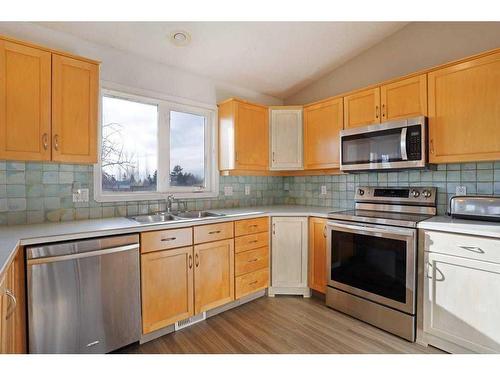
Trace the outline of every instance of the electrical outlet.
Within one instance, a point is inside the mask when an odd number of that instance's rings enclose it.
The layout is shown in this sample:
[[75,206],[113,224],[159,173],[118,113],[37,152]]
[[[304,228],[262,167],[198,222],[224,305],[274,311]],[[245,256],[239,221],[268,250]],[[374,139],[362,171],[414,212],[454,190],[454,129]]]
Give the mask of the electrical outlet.
[[73,191],[72,201],[75,203],[88,202],[89,200],[89,189],[87,188],[83,189],[77,189]]
[[456,187],[456,195],[463,196],[461,195],[465,195],[467,194],[466,187],[467,186],[461,185],[457,186]]
[[245,195],[248,195],[246,196],[250,195],[250,190],[251,192],[250,187],[250,185],[245,185],[244,191]]
[[227,196],[232,196],[233,194],[233,187],[231,186],[225,186],[224,189],[224,195]]
[[289,191],[290,188],[289,183],[284,183],[284,191]]
[[326,185],[322,185],[321,188],[321,195],[326,195],[327,193]]

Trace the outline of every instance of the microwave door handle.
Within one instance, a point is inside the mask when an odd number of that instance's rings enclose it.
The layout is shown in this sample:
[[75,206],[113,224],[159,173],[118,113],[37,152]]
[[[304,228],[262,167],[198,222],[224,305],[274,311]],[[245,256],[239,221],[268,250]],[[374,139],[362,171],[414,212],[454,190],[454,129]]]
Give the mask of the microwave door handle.
[[402,160],[408,160],[406,145],[407,143],[407,129],[408,128],[404,127],[401,132],[401,138],[400,142],[401,154]]
[[401,132],[401,138],[400,142],[401,154],[402,160],[408,160],[406,145],[407,143],[407,129],[408,128],[404,127]]

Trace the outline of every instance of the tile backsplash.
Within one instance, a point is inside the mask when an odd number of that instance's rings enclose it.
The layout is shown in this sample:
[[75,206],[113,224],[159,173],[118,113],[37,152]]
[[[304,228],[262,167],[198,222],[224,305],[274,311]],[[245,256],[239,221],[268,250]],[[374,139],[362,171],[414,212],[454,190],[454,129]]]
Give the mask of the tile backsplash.
[[[228,176],[220,177],[219,195],[217,198],[187,200],[188,209],[208,209],[280,204],[293,204],[323,206],[348,209],[354,207],[354,192],[357,186],[363,185],[378,186],[434,186],[438,188],[438,214],[445,214],[448,200],[454,193],[457,186],[462,185],[467,188],[467,194],[500,194],[500,162],[484,162],[482,163],[448,164],[438,165],[435,170],[387,172],[376,172],[321,176],[279,177],[251,176]],[[82,219],[132,215],[157,211],[165,208],[165,202],[161,200],[102,203],[93,200],[93,166],[46,163],[0,161],[0,225],[65,221]],[[77,188],[90,188],[90,201],[85,203],[72,203],[72,191]],[[233,186],[233,196],[224,196],[225,186]],[[244,195],[245,185],[250,185],[250,195]],[[326,186],[326,194],[321,195],[321,186]]]
[[[147,213],[165,209],[165,200],[159,200],[99,203],[93,200],[93,166],[48,163],[0,161],[0,225],[66,221],[83,219],[133,215],[141,213]],[[243,177],[231,176],[220,176],[219,197],[215,198],[186,200],[188,209],[209,209],[262,205],[283,204],[286,193],[283,189],[283,177],[247,176]],[[73,203],[72,198],[73,190],[79,188],[89,188],[90,201],[83,203]],[[224,197],[224,189],[227,185],[233,187],[233,195]],[[244,195],[245,185],[250,185],[250,195]]]
[[[483,162],[479,163],[443,164],[435,166],[435,170],[409,170],[389,172],[370,172],[366,173],[323,176],[291,177],[284,177],[284,183],[289,189],[284,203],[291,204],[325,206],[335,208],[342,208],[349,209],[354,207],[354,195],[356,187],[361,185],[376,186],[433,186],[438,188],[438,214],[445,214],[448,200],[455,194],[456,187],[460,185],[465,186],[468,194],[490,195],[495,194],[500,195],[500,162]],[[321,195],[321,186],[326,186],[327,194]]]

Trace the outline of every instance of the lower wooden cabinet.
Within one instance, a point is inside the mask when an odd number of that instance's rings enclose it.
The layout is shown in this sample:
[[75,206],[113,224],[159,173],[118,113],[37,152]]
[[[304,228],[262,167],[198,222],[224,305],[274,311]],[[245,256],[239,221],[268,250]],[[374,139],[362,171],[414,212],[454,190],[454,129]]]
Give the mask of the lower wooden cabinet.
[[326,293],[327,278],[326,251],[326,219],[313,217],[309,219],[309,246],[308,253],[309,251],[308,262],[309,260],[308,269],[308,283],[310,288],[322,293]]
[[26,353],[26,324],[25,305],[24,262],[23,249],[19,249],[15,258],[0,281],[0,353],[5,354],[19,354]]
[[236,300],[244,296],[264,289],[268,287],[269,279],[269,269],[270,268],[266,267],[253,272],[249,273],[236,277],[235,286],[235,294]]
[[149,333],[194,315],[194,299],[193,270],[194,261],[193,254],[193,247],[185,247],[176,249],[159,251],[141,255],[141,278],[143,334]]
[[234,239],[228,239],[219,241],[201,244],[194,246],[194,254],[195,314],[214,308],[234,300]]

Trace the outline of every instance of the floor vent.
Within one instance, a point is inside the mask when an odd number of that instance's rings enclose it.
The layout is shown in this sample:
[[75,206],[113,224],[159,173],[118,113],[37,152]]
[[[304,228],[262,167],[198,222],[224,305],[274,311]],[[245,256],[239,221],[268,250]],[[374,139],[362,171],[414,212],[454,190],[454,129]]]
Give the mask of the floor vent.
[[204,312],[199,314],[185,319],[177,322],[175,324],[175,331],[178,331],[189,326],[193,325],[206,319],[206,312]]

